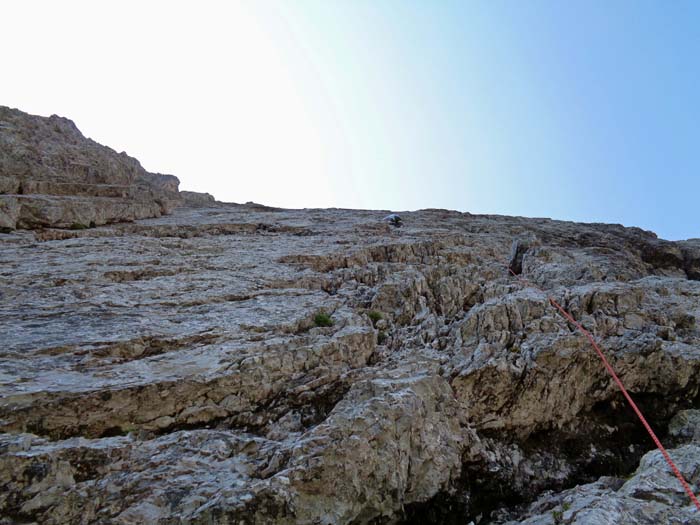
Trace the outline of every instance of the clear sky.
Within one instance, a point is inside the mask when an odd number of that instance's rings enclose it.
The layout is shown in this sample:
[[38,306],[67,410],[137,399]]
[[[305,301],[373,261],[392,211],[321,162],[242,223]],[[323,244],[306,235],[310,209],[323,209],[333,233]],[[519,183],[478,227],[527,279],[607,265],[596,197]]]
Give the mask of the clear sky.
[[700,237],[700,1],[576,1],[278,0],[169,2],[143,1],[23,1],[2,3],[0,103],[41,115],[59,114],[73,119],[87,136],[137,157],[148,170],[178,175],[182,188],[210,192],[221,200],[295,207],[343,207],[403,210],[436,207],[469,211],[637,225],[671,239]]

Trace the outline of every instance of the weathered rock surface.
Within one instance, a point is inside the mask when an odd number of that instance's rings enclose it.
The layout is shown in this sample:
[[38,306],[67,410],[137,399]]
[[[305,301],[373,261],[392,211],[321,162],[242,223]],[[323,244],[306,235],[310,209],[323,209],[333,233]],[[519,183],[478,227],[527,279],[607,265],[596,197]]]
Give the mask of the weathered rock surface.
[[[40,118],[34,140],[14,130],[1,136],[14,146],[0,161],[3,189],[40,188],[43,195],[0,195],[0,227],[45,227],[0,234],[0,510],[0,523],[162,523],[300,524],[459,523],[697,523],[695,512],[587,343],[548,303],[552,295],[597,337],[617,371],[697,492],[699,481],[700,394],[700,241],[669,242],[636,228],[428,210],[403,213],[401,229],[383,222],[388,211],[296,210],[219,203],[202,193],[177,195],[185,205],[172,211],[157,192],[174,195],[171,178],[151,180],[147,199],[137,190],[144,176],[130,159],[78,141],[72,159],[83,155],[91,166],[69,192],[58,157],[16,153],[43,138],[46,133],[74,136],[69,120]],[[98,225],[129,214],[128,203],[152,203],[154,218],[74,230],[46,227],[102,215]],[[33,208],[22,199],[44,200],[41,221],[26,220]],[[51,199],[76,200],[69,213]],[[27,159],[27,176],[7,176],[21,165]],[[524,284],[509,273],[508,266],[537,287]],[[96,198],[111,202],[84,212]]]
[[201,193],[190,191],[181,191],[180,196],[182,200],[184,205],[190,207],[203,207],[214,206],[217,202],[213,195],[206,193]]
[[72,121],[55,115],[47,118],[31,115],[0,105],[0,229],[53,227],[80,228],[158,216],[168,213],[182,201],[178,191],[179,180],[174,176],[149,173],[133,158],[85,138]]
[[[514,239],[530,238],[520,261],[522,274],[561,302],[600,339],[614,366],[662,435],[676,411],[697,406],[700,389],[700,282],[694,280],[695,242],[669,243],[643,231],[608,225],[582,225],[546,220],[480,216],[435,210],[402,214],[405,227],[395,230],[381,221],[386,212],[269,209],[255,205],[196,204],[165,217],[76,231],[52,230],[2,235],[0,325],[5,341],[0,362],[0,494],[0,511],[5,523],[378,523],[382,522],[487,523],[505,515],[537,524],[561,512],[565,523],[583,523],[587,512],[608,512],[609,523],[626,523],[640,512],[686,519],[688,504],[652,451],[642,462],[638,475],[658,483],[660,494],[638,502],[636,484],[598,477],[627,475],[652,446],[586,343],[549,305],[546,295],[517,281],[506,271]],[[693,444],[672,451],[695,487],[700,458]],[[593,483],[546,497],[530,508],[511,507],[586,481]],[[332,326],[314,326],[319,311],[330,315]]]
[[[628,479],[605,477],[596,482],[555,494],[546,494],[527,509],[525,519],[504,522],[508,525],[606,525],[610,523],[632,523],[641,525],[674,524],[700,524],[700,513],[691,503],[676,477],[671,472],[660,451],[656,450],[646,454],[642,459],[639,467]],[[682,411],[671,423],[671,437],[687,442],[669,452],[687,481],[696,488],[700,482],[700,469],[698,465],[700,454],[700,410]],[[500,520],[494,523],[504,523]]]

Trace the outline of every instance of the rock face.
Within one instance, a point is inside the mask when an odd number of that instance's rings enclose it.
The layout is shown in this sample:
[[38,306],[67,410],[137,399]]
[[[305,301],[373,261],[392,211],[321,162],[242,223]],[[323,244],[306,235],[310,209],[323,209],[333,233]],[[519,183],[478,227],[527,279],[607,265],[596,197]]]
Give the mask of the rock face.
[[123,153],[118,153],[83,136],[71,120],[53,115],[47,118],[31,115],[0,105],[0,228],[6,229],[47,227],[80,228],[158,216],[169,213],[181,200],[178,191],[179,180],[175,176],[150,173],[143,169],[137,160]]
[[[291,524],[474,523],[580,524],[587,523],[700,523],[695,512],[585,340],[548,304],[550,294],[595,335],[623,380],[697,493],[700,477],[700,333],[700,241],[669,242],[636,228],[426,210],[402,214],[401,229],[383,222],[388,211],[292,210],[211,202],[207,196],[184,196],[185,205],[168,216],[73,231],[49,228],[0,235],[0,497],[0,524],[29,523]],[[509,273],[508,266],[537,287],[526,285]],[[139,184],[137,175],[122,185]]]
[[[654,525],[664,523],[700,524],[700,512],[688,502],[688,497],[677,479],[670,470],[660,451],[654,450],[643,457],[638,469],[627,479],[604,477],[594,483],[583,485],[560,493],[544,495],[529,507],[526,514],[530,516],[523,520],[507,521],[506,525],[606,525],[610,523],[629,523]],[[698,461],[700,454],[700,410],[691,410],[682,412],[671,421],[671,440],[682,445],[670,451],[676,464],[689,482],[696,488],[700,480]],[[500,520],[493,523],[504,523]]]

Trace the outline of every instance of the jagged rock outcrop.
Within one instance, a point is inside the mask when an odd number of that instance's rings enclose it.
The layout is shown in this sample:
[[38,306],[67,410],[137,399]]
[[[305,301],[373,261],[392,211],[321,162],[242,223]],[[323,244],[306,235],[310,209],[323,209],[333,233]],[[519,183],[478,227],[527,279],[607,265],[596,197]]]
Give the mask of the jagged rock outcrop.
[[[697,446],[700,394],[700,241],[668,242],[637,228],[427,210],[402,214],[401,229],[385,224],[386,211],[295,210],[217,203],[205,195],[183,195],[184,205],[167,216],[84,229],[19,230],[0,235],[0,409],[0,523],[161,523],[310,524],[451,523],[633,523],[693,522],[696,516],[588,344],[548,303],[552,295],[598,338],[613,365],[697,492],[700,455]],[[123,186],[138,185],[138,172],[126,171]],[[6,197],[1,206],[16,206],[18,201]]]
[[[689,502],[689,498],[663,458],[660,451],[656,450],[646,454],[642,459],[638,468],[628,478],[604,477],[594,483],[584,485],[558,493],[548,493],[529,506],[520,518],[513,521],[498,520],[493,522],[509,525],[604,525],[612,523],[633,523],[641,525],[650,525],[679,523],[687,525],[700,524],[700,512]],[[688,481],[696,488],[700,482],[700,470],[697,465],[700,454],[700,410],[681,411],[670,423],[670,437],[678,446],[670,451],[675,463]]]
[[6,229],[47,227],[80,228],[158,216],[169,213],[181,200],[178,190],[179,181],[175,176],[150,173],[143,169],[137,160],[84,137],[72,121],[55,115],[47,118],[31,115],[0,105],[0,228]]
[[182,199],[184,205],[190,207],[206,207],[216,205],[217,201],[215,200],[214,196],[208,193],[201,193],[189,191],[181,191],[180,196]]

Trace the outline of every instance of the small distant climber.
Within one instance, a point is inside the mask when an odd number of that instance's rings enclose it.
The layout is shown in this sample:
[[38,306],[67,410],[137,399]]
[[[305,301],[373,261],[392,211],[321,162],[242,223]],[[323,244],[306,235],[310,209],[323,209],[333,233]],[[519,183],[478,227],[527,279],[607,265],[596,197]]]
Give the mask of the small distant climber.
[[392,214],[386,216],[383,220],[386,221],[393,226],[397,228],[401,227],[403,222],[402,221],[401,217],[397,214],[392,213]]

